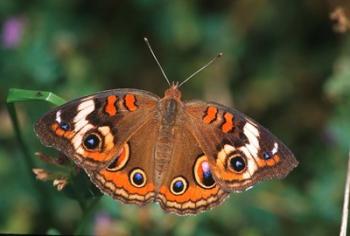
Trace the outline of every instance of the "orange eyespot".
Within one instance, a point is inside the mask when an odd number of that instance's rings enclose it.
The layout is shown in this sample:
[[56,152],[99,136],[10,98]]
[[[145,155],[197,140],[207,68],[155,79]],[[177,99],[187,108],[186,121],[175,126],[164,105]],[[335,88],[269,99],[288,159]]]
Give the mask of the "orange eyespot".
[[215,185],[215,181],[212,175],[212,173],[210,169],[209,164],[205,155],[201,156],[196,160],[196,162],[194,168],[194,177],[196,181],[202,188],[209,189],[214,187]]
[[119,153],[117,156],[107,168],[108,171],[116,171],[120,170],[125,166],[129,159],[129,145],[126,143],[125,143],[119,152]]

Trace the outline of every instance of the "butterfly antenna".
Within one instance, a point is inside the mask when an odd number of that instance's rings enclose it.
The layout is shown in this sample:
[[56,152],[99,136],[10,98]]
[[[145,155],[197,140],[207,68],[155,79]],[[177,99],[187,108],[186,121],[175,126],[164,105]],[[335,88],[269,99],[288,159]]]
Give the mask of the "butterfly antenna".
[[169,85],[170,86],[171,86],[170,82],[165,73],[155,54],[148,40],[148,38],[144,37],[144,40],[150,51],[155,60],[159,67],[164,77]]
[[222,54],[224,53],[220,53],[212,59],[206,64],[199,69],[183,81],[180,83],[178,87],[182,87],[181,86],[192,78],[206,68],[214,62],[214,61],[224,55]]

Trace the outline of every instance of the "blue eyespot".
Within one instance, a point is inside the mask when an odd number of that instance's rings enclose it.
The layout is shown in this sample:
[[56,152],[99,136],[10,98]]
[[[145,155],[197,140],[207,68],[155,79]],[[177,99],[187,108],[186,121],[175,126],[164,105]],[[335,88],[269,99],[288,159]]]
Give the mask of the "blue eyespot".
[[59,123],[59,127],[63,130],[66,131],[70,130],[70,125],[66,122],[62,121]]
[[136,185],[141,185],[143,183],[144,179],[141,173],[135,173],[133,177],[133,180]]
[[173,191],[177,193],[181,192],[183,190],[184,186],[183,182],[179,180],[175,182],[173,186]]
[[208,160],[207,156],[203,155],[199,156],[196,161],[194,167],[193,173],[195,181],[196,181],[199,186],[205,189],[209,189],[215,187],[215,181],[212,174]]
[[146,176],[143,170],[142,170],[138,168],[133,170],[132,170],[129,176],[130,180],[130,181],[134,186],[139,188],[144,186],[146,183]]
[[186,190],[188,185],[186,181],[183,177],[178,177],[174,179],[173,180],[170,186],[170,188],[171,192],[175,195],[179,195],[183,194]]
[[240,156],[235,156],[230,159],[229,160],[230,167],[236,172],[240,172],[244,170],[246,166],[245,160]]
[[84,138],[84,145],[87,149],[92,150],[97,148],[98,146],[99,148],[100,143],[100,139],[97,134],[93,133],[89,134]]
[[205,186],[207,187],[211,187],[215,184],[215,180],[213,178],[212,174],[210,170],[206,170],[208,171],[203,172],[203,181],[202,181]]
[[265,151],[263,154],[263,158],[266,160],[268,160],[272,158],[272,153],[268,151]]

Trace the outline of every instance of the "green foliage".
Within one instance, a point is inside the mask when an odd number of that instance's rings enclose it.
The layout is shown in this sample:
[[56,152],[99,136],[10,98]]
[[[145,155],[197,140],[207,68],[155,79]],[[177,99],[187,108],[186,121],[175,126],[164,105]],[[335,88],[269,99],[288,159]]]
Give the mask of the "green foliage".
[[[0,5],[1,36],[0,49],[0,233],[101,234],[139,235],[148,234],[190,235],[333,235],[339,232],[350,135],[350,44],[349,31],[342,34],[334,32],[329,16],[334,7],[326,1],[184,1],[161,1],[149,0],[115,1],[64,0],[27,1],[1,0]],[[30,169],[34,167],[51,168],[32,154],[38,150],[58,157],[56,152],[43,147],[36,138],[32,128],[35,120],[51,108],[47,103],[34,100],[45,100],[50,94],[24,91],[10,91],[8,102],[20,102],[16,107],[18,122],[17,131],[21,133],[18,140],[11,123],[10,114],[14,119],[15,109],[11,104],[7,113],[6,98],[10,88],[17,88],[52,92],[68,100],[105,89],[128,87],[149,90],[161,96],[167,85],[143,41],[144,36],[148,37],[170,80],[181,81],[219,52],[223,52],[224,56],[183,87],[183,99],[213,100],[232,106],[253,117],[285,142],[295,154],[300,164],[286,179],[259,184],[250,191],[232,195],[222,206],[197,216],[183,217],[165,214],[154,204],[144,208],[122,204],[105,196],[100,199],[99,191],[91,186],[84,173],[71,171],[73,167],[66,169],[73,178],[63,191],[57,191],[50,182],[37,181]],[[347,1],[339,0],[338,5],[346,7]],[[57,97],[53,104],[61,104],[62,100]]]

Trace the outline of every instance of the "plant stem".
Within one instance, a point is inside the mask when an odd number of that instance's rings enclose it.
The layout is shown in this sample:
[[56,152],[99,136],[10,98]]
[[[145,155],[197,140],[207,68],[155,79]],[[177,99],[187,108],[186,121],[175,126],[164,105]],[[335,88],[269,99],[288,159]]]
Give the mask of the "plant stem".
[[93,212],[98,203],[101,198],[102,197],[96,197],[91,200],[91,202],[88,207],[85,207],[84,213],[81,220],[76,229],[74,233],[74,235],[82,235],[83,233],[83,231],[86,227],[87,222],[89,218]]
[[350,151],[349,153],[348,168],[347,172],[347,176],[346,180],[344,196],[343,209],[341,227],[340,232],[340,236],[346,236],[347,234],[348,215],[349,206],[349,202],[350,184]]
[[20,130],[19,124],[15,107],[13,103],[8,103],[7,106],[8,111],[10,115],[13,127],[14,127],[16,138],[18,142],[20,149],[22,152],[24,156],[24,161],[26,165],[25,164],[29,177],[29,178],[32,183],[32,184],[37,191],[39,199],[40,205],[44,207],[42,207],[42,212],[49,221],[52,220],[52,216],[50,208],[51,207],[49,194],[46,188],[45,188],[36,180],[32,171],[32,170],[34,166],[31,154],[30,153],[29,149],[23,139],[22,134]]
[[34,187],[37,191],[41,208],[41,212],[46,219],[50,222],[53,222],[52,212],[50,208],[52,206],[48,190],[36,180],[32,171],[34,165],[31,153],[28,147],[24,141],[20,127],[16,110],[15,105],[16,102],[23,102],[35,100],[40,100],[44,101],[49,102],[56,105],[61,105],[65,100],[50,92],[18,89],[13,88],[9,90],[6,102],[7,107],[15,133],[16,138],[18,142],[20,149],[24,156],[24,160],[26,168],[28,172],[29,178],[32,183]]

